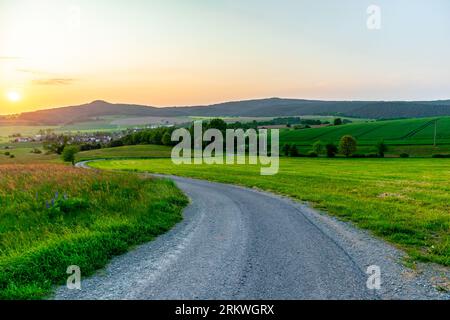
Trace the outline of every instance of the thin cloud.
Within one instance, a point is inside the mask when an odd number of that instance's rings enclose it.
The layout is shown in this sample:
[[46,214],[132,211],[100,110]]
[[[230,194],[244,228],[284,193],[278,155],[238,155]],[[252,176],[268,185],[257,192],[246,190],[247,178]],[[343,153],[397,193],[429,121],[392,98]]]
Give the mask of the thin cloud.
[[33,84],[35,85],[56,86],[71,85],[77,79],[67,78],[50,78],[48,79],[37,79],[32,81]]
[[21,57],[11,56],[0,56],[0,60],[5,61],[14,60],[18,60],[22,59]]
[[27,73],[35,75],[49,75],[49,73],[38,70],[32,69],[20,68],[22,69],[17,69],[18,72]]

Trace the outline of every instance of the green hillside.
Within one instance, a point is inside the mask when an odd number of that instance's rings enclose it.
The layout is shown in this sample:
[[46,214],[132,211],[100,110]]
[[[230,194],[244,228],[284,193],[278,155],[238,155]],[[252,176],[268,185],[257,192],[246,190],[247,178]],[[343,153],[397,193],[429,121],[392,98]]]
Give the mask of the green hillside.
[[280,133],[280,138],[282,143],[293,143],[299,146],[308,146],[318,140],[325,142],[337,142],[344,135],[352,135],[358,140],[358,144],[362,146],[367,145],[371,145],[383,139],[387,144],[396,145],[433,145],[435,126],[435,120],[437,119],[437,142],[439,145],[450,144],[450,117],[441,117],[443,118],[434,118],[412,119],[382,121],[352,124],[319,128],[315,128],[299,130],[286,130]]

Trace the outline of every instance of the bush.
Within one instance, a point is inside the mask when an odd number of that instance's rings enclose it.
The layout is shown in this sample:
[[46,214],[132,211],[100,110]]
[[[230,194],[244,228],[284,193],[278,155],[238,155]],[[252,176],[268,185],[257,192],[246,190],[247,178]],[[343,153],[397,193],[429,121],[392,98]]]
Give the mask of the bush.
[[375,153],[370,153],[372,154],[368,154],[367,153],[366,158],[378,158],[379,156],[379,155]]
[[321,154],[323,150],[323,145],[321,141],[317,141],[313,144],[312,148],[312,151],[316,153],[317,153],[317,155]]
[[282,147],[281,151],[285,156],[289,156],[290,152],[291,146],[290,144],[284,144]]
[[342,125],[343,123],[341,118],[335,118],[333,123],[335,126]]
[[102,148],[102,145],[99,143],[95,144],[83,144],[79,146],[79,151],[84,151],[97,150]]
[[346,135],[341,138],[339,146],[339,151],[347,157],[348,157],[356,151],[357,147],[357,142],[355,138],[350,135]]
[[364,154],[354,154],[350,157],[355,158],[366,158],[366,155]]
[[409,158],[409,154],[405,153],[401,153],[400,156],[400,158]]
[[12,158],[15,158],[15,155],[12,154],[8,157]]
[[435,154],[431,156],[433,157],[431,158],[450,158],[450,154]]
[[42,152],[40,149],[36,148],[34,148],[34,149],[30,151],[30,153],[37,154],[41,154]]
[[378,142],[375,147],[379,156],[379,157],[383,158],[385,156],[385,152],[389,151],[388,150],[388,146],[384,143],[383,139],[382,141]]
[[122,140],[114,140],[110,142],[108,146],[111,148],[124,146],[124,144]]
[[291,145],[289,152],[289,155],[292,157],[298,157],[299,155],[299,153],[297,147],[295,145]]
[[335,157],[336,154],[338,150],[337,146],[332,143],[330,143],[326,145],[326,149],[327,157],[331,158]]
[[10,156],[10,152],[5,152],[4,155],[6,156]]
[[316,152],[312,151],[310,151],[307,156],[313,158],[318,157],[318,154]]

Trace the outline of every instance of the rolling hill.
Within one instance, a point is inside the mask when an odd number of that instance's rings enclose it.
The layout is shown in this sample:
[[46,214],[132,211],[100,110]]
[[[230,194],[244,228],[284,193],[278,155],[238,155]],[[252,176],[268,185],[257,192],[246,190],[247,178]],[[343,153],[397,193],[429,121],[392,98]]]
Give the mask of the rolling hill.
[[432,145],[434,141],[435,122],[436,124],[436,141],[440,144],[450,144],[450,117],[435,118],[405,119],[398,120],[376,121],[364,123],[356,123],[338,126],[332,126],[312,129],[294,130],[285,130],[281,132],[280,139],[283,143],[293,143],[300,146],[312,145],[314,142],[319,140],[325,143],[331,142],[337,143],[343,135],[351,135],[357,139],[359,145],[373,145],[380,140],[384,140],[386,144],[405,145]]
[[396,102],[374,101],[329,101],[272,98],[266,99],[227,102],[206,106],[176,107],[159,108],[150,106],[123,104],[114,104],[99,100],[87,104],[22,113],[13,118],[9,117],[0,118],[0,122],[31,123],[45,125],[54,125],[67,124],[87,121],[99,117],[106,116],[151,117],[213,116],[242,117],[298,116],[307,115],[336,115],[361,118],[384,119],[428,117],[450,115],[450,100],[408,102],[402,101]]

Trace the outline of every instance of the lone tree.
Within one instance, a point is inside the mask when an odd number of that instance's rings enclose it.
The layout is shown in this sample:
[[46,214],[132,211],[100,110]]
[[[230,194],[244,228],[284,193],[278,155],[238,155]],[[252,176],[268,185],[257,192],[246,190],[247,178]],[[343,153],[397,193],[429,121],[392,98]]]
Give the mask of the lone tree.
[[312,151],[316,153],[318,155],[320,155],[322,153],[323,149],[323,145],[321,141],[317,141],[313,144],[312,149]]
[[347,158],[348,157],[356,151],[357,143],[356,139],[350,135],[346,135],[341,138],[339,146],[340,153],[344,154]]
[[341,118],[335,118],[334,120],[334,124],[335,126],[342,125],[343,123]]
[[327,157],[331,158],[335,157],[335,156],[338,151],[338,149],[336,145],[332,143],[328,143],[330,144],[327,144],[325,148],[326,148]]
[[75,146],[66,146],[63,151],[62,153],[62,157],[63,161],[67,162],[71,162],[73,166],[75,163],[75,156],[76,154],[79,150],[79,148]]
[[385,154],[388,150],[388,146],[385,144],[383,140],[382,140],[376,144],[376,148],[378,156],[382,158],[384,158]]

